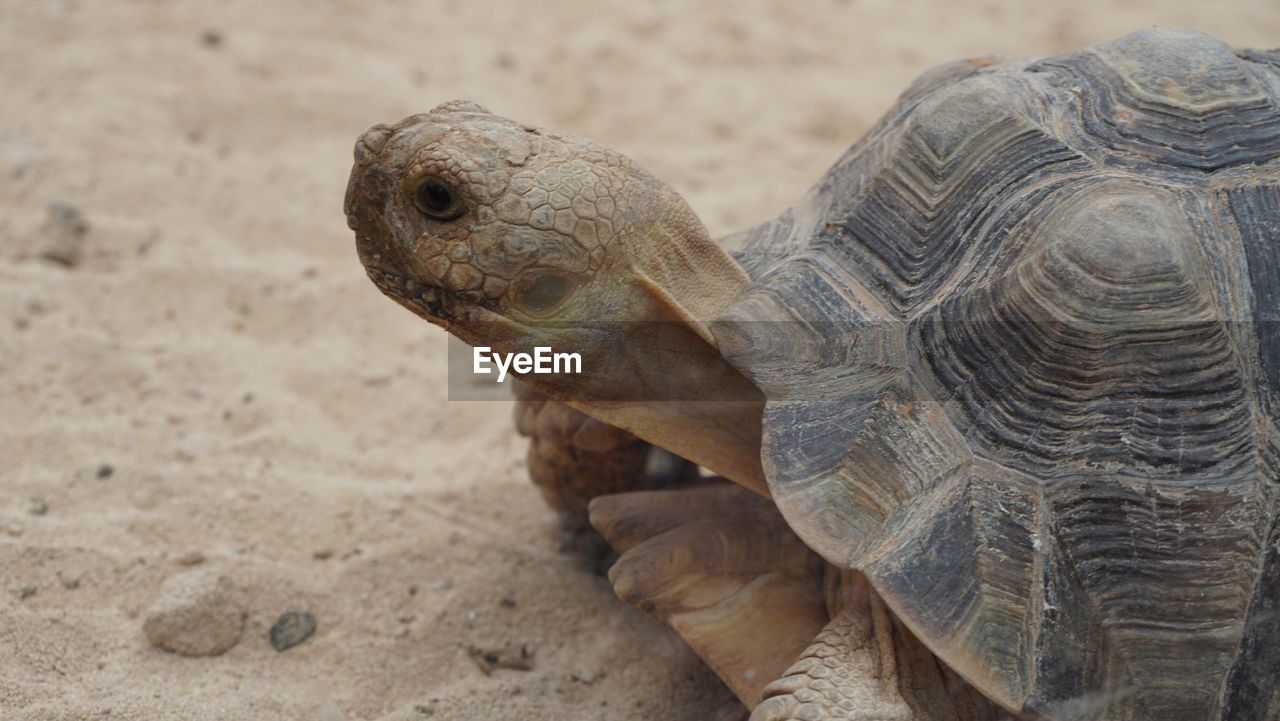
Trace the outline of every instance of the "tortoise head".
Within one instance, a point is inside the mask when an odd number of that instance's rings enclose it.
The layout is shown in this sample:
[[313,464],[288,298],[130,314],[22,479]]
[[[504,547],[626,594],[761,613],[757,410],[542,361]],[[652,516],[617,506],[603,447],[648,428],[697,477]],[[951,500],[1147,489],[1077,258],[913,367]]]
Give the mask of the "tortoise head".
[[[520,124],[494,115],[472,102],[454,101],[391,125],[375,125],[358,139],[345,202],[348,224],[355,232],[359,256],[373,282],[395,301],[472,345],[489,346],[501,353],[528,352],[538,345],[581,354],[584,377],[524,376],[534,387],[695,461],[699,450],[680,447],[696,436],[702,446],[728,442],[693,430],[720,422],[750,445],[744,461],[759,480],[759,422],[707,421],[706,414],[649,405],[623,419],[587,405],[593,401],[748,397],[749,412],[759,414],[760,393],[722,358],[708,325],[748,286],[749,277],[709,236],[702,223],[672,188],[624,157],[585,140]],[[669,444],[665,436],[679,433],[687,439]]]
[[691,324],[699,335],[711,342],[704,324],[735,297],[748,280],[738,266],[711,241],[701,223],[674,190],[624,157],[584,140],[531,127],[492,115],[473,102],[453,101],[390,126],[377,124],[358,139],[345,204],[349,226],[355,231],[360,259],[374,283],[393,299],[472,344],[518,338],[573,323],[622,323],[675,317]]

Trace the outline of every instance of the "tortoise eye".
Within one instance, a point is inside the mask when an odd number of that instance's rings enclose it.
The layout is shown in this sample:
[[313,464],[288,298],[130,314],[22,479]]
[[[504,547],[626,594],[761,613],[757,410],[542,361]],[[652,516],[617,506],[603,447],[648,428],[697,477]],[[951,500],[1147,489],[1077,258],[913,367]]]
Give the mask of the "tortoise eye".
[[437,220],[446,221],[456,219],[464,213],[465,207],[457,191],[447,183],[437,177],[429,176],[418,187],[413,196],[416,207],[427,216]]

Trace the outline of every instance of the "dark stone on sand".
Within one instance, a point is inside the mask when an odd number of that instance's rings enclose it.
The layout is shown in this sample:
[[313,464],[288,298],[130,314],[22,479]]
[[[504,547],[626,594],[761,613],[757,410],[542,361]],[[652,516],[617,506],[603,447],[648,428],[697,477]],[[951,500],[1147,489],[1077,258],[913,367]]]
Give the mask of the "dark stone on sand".
[[274,625],[270,629],[269,636],[272,646],[278,651],[284,651],[303,642],[315,632],[317,625],[314,615],[309,612],[288,611],[281,615]]

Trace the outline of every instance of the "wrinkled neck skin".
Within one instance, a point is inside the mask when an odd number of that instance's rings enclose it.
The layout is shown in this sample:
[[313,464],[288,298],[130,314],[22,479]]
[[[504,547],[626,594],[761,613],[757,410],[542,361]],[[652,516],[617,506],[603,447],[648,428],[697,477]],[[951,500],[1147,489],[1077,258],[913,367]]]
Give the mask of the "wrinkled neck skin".
[[626,430],[647,441],[692,461],[765,497],[770,496],[760,461],[760,439],[763,402],[693,401],[673,401],[643,404],[623,402],[571,401],[570,405],[592,417]]
[[[589,416],[624,429],[646,441],[692,461],[763,496],[769,496],[760,458],[764,394],[723,358],[716,342],[706,329],[711,317],[700,322],[679,311],[706,300],[679,297],[680,288],[667,286],[657,295],[627,280],[628,267],[603,268],[603,274],[618,273],[616,291],[597,299],[589,321],[524,326],[506,321],[490,323],[478,333],[473,322],[450,323],[446,328],[468,344],[488,346],[501,353],[529,352],[536,346],[548,346],[558,352],[578,352],[583,358],[583,375],[518,374],[522,381],[548,396],[565,402]],[[723,262],[734,263],[725,253]]]
[[[724,359],[709,323],[733,302],[751,281],[734,260],[711,240],[702,223],[670,186],[659,183],[654,186],[660,196],[646,205],[661,215],[635,218],[637,228],[646,228],[646,236],[629,244],[629,263],[621,265],[623,306],[616,317],[629,319],[618,327],[621,337],[607,349],[610,365],[601,378],[606,387],[590,389],[593,395],[578,394],[569,401],[577,409],[690,460],[764,496],[769,495],[761,464],[760,449],[764,395]],[[618,401],[610,400],[609,388],[627,388],[632,397]]]
[[[575,389],[568,403],[592,417],[627,430],[649,442],[673,452],[762,495],[769,496],[761,465],[760,446],[764,400],[759,390],[724,360],[718,349],[682,323],[667,320],[634,324],[626,337],[618,339],[608,356],[611,369],[599,378],[600,388]],[[612,388],[627,388],[631,398],[609,400]],[[634,396],[637,390],[657,400]]]

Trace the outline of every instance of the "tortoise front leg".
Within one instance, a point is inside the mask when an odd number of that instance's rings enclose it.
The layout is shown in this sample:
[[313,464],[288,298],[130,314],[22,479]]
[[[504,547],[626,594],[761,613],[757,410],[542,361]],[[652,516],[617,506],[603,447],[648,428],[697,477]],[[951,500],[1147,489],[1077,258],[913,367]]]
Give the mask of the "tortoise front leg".
[[613,495],[599,498],[591,504],[591,521],[621,556],[608,573],[617,595],[678,633],[749,709],[760,701],[762,688],[786,669],[828,620],[823,588],[824,562],[796,537],[771,501],[721,479],[681,489]]
[[833,610],[832,619],[785,675],[764,688],[764,699],[754,711],[749,721],[995,721],[1013,719],[948,669],[892,614],[862,574],[851,571],[840,572],[833,567],[828,574],[828,605]]
[[581,552],[594,572],[601,573],[606,569],[602,564],[609,550],[587,521],[587,505],[596,496],[632,491],[668,488],[698,478],[697,466],[660,449],[623,430],[591,418],[562,402],[549,399],[526,385],[517,383],[515,421],[518,432],[530,439],[527,455],[527,465],[530,476],[549,506],[558,513],[563,534],[562,550]]

